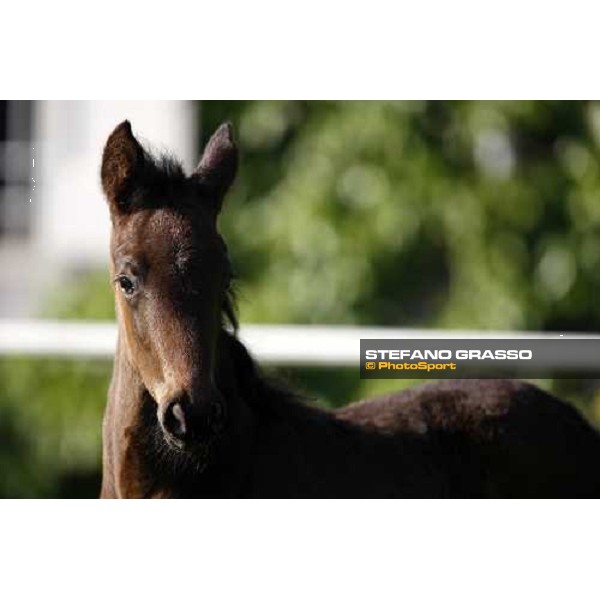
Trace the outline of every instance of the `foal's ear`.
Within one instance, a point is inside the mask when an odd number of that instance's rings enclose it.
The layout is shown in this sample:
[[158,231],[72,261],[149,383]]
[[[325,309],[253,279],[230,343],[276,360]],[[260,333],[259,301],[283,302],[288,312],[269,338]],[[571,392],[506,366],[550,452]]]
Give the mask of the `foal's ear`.
[[136,177],[143,167],[144,161],[144,150],[133,135],[129,121],[124,121],[111,132],[104,148],[102,161],[101,174],[102,187],[112,210],[119,211],[126,210],[132,193],[135,187]]
[[217,208],[219,210],[225,194],[233,182],[237,171],[238,161],[238,150],[234,137],[232,124],[228,122],[221,125],[213,135],[206,146],[201,159],[192,177],[197,178],[203,185],[207,185],[212,193],[216,196]]

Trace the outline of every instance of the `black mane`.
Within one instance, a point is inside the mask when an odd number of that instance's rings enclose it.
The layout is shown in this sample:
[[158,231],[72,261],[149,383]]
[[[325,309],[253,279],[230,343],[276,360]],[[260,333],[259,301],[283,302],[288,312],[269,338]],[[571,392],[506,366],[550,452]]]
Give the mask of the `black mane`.
[[235,291],[233,287],[233,283],[231,280],[225,292],[224,299],[222,305],[222,326],[227,330],[231,330],[235,336],[239,328],[239,323],[237,313],[237,307]]

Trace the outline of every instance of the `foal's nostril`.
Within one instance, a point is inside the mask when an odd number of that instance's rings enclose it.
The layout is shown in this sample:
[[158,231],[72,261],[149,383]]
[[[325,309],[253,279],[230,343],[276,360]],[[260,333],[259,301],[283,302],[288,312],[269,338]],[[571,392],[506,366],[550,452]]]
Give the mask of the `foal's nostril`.
[[165,408],[162,414],[161,423],[166,432],[179,439],[184,439],[188,432],[188,425],[186,421],[186,417],[184,407],[180,401],[171,401]]
[[185,395],[161,405],[158,412],[158,418],[162,429],[170,442],[175,442],[178,447],[196,442],[209,441],[223,429],[225,418],[225,410],[222,401],[214,401],[207,405],[195,406]]

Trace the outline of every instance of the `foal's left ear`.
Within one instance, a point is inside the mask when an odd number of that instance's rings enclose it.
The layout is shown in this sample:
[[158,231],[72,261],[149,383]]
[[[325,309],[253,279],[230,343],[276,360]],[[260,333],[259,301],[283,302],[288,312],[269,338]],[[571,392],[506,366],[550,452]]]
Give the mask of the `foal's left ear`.
[[223,197],[233,182],[237,171],[238,161],[238,150],[234,137],[232,123],[223,123],[212,136],[206,146],[200,161],[192,176],[208,187],[210,191],[215,197],[218,211],[221,206]]

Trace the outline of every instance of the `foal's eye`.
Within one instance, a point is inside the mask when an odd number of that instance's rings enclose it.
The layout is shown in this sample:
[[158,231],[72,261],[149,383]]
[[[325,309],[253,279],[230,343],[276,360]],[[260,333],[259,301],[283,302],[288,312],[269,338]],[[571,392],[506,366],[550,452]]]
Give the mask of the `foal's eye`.
[[131,279],[126,276],[120,276],[117,280],[119,286],[122,292],[127,296],[132,296],[135,290],[135,286]]

